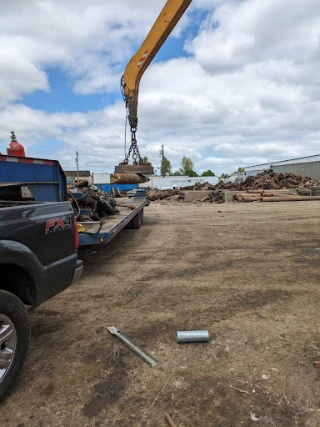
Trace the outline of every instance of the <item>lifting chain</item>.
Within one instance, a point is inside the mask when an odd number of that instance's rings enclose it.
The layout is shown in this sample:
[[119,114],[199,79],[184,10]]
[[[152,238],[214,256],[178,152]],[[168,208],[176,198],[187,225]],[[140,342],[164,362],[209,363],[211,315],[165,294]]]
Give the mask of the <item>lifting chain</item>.
[[[135,128],[131,128],[131,144],[128,152],[125,158],[124,163],[128,164],[130,156],[131,154],[133,159],[133,164],[137,164],[142,163],[142,161],[140,153],[138,147],[136,136],[136,130]],[[138,158],[138,162],[137,160]]]

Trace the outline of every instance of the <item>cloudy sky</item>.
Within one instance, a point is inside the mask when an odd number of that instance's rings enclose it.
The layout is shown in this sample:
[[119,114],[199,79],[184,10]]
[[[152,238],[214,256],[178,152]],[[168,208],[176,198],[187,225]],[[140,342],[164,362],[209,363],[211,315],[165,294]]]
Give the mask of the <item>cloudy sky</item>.
[[[210,167],[215,173],[230,172],[242,166],[320,153],[320,0],[193,0],[192,4],[143,77],[140,88],[138,138],[141,154],[147,156],[156,167],[160,164],[159,150],[164,143],[166,157],[170,159],[174,169],[178,168],[183,155],[191,157],[199,174]],[[111,171],[124,157],[124,136],[125,110],[119,88],[120,78],[128,61],[140,45],[164,4],[164,0],[1,0],[0,29],[0,151],[5,152],[12,128],[30,156],[58,159],[65,168],[74,169],[75,151],[79,150],[80,168],[98,172]]]

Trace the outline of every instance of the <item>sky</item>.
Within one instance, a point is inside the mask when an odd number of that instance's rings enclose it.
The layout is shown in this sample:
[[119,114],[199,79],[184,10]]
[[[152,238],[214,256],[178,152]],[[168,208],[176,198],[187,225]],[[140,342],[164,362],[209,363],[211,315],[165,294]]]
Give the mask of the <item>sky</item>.
[[[182,156],[191,157],[199,174],[209,168],[217,174],[233,172],[240,167],[316,154],[320,154],[320,0],[194,0],[143,76],[140,87],[137,137],[142,157],[146,155],[157,169],[160,165],[161,144],[174,170],[178,170]],[[5,153],[10,139],[10,131],[15,130],[18,140],[24,145],[28,156],[57,159],[65,169],[75,169],[75,152],[79,152],[80,169],[88,169],[92,172],[111,172],[124,158],[125,122],[126,112],[119,88],[121,75],[131,57],[139,47],[165,4],[164,0],[29,0],[1,1],[0,29],[0,152]]]

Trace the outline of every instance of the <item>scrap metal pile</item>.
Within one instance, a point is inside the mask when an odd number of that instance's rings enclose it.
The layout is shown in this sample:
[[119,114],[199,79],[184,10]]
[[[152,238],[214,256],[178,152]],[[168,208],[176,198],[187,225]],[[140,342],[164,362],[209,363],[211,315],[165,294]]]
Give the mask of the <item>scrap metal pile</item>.
[[221,203],[224,201],[224,191],[216,190],[214,185],[207,183],[202,184],[198,183],[196,185],[182,188],[180,189],[156,190],[149,190],[147,193],[147,197],[149,201],[161,200],[165,199],[168,201],[174,201],[195,202],[199,201],[202,202],[206,202],[210,203],[214,202]]
[[221,181],[215,185],[206,182],[205,184],[198,183],[192,186],[186,187],[180,189],[158,190],[149,190],[147,196],[150,201],[160,200],[193,202],[222,203],[227,199],[226,193],[231,194],[231,201],[249,202],[258,201],[288,201],[315,200],[320,199],[320,181],[316,181],[309,178],[291,173],[274,173],[271,169],[255,176],[248,176],[244,182],[229,182],[225,183]]
[[241,191],[246,190],[256,190],[261,189],[268,190],[289,189],[304,188],[308,188],[312,186],[316,186],[320,185],[320,181],[314,181],[307,177],[305,177],[291,173],[276,173],[271,170],[269,170],[255,176],[248,176],[244,182],[226,183],[221,182],[214,187],[217,189],[224,189]]
[[[111,188],[111,196],[100,187],[100,188],[90,183],[86,179],[68,188],[69,199],[79,221],[99,221],[103,218],[109,216],[119,214],[117,207],[125,207],[129,209],[134,208],[130,205],[124,205],[118,202],[116,202],[114,198],[122,196],[118,188]],[[117,173],[113,174],[110,174],[110,184],[140,184],[148,182],[150,179],[142,174],[130,173]]]
[[102,190],[93,185],[89,184],[85,179],[68,191],[70,203],[71,201],[72,206],[76,213],[78,220],[85,221],[91,220],[94,221],[100,221],[101,218],[119,213],[118,209],[116,207],[116,203],[114,199],[110,197]]
[[249,176],[244,182],[232,183],[219,183],[220,189],[223,185],[225,189],[233,191],[233,200],[241,202],[269,202],[292,201],[309,201],[320,200],[320,181],[315,181],[307,177],[305,177],[291,173],[275,173],[271,170],[270,170],[255,176]]

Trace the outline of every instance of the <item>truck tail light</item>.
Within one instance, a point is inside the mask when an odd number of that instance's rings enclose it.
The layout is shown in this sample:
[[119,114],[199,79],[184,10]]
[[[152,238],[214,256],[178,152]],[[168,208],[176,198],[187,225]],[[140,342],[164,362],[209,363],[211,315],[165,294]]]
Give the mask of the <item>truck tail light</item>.
[[79,246],[79,237],[78,233],[77,220],[75,216],[74,219],[74,241],[75,249],[77,250]]

